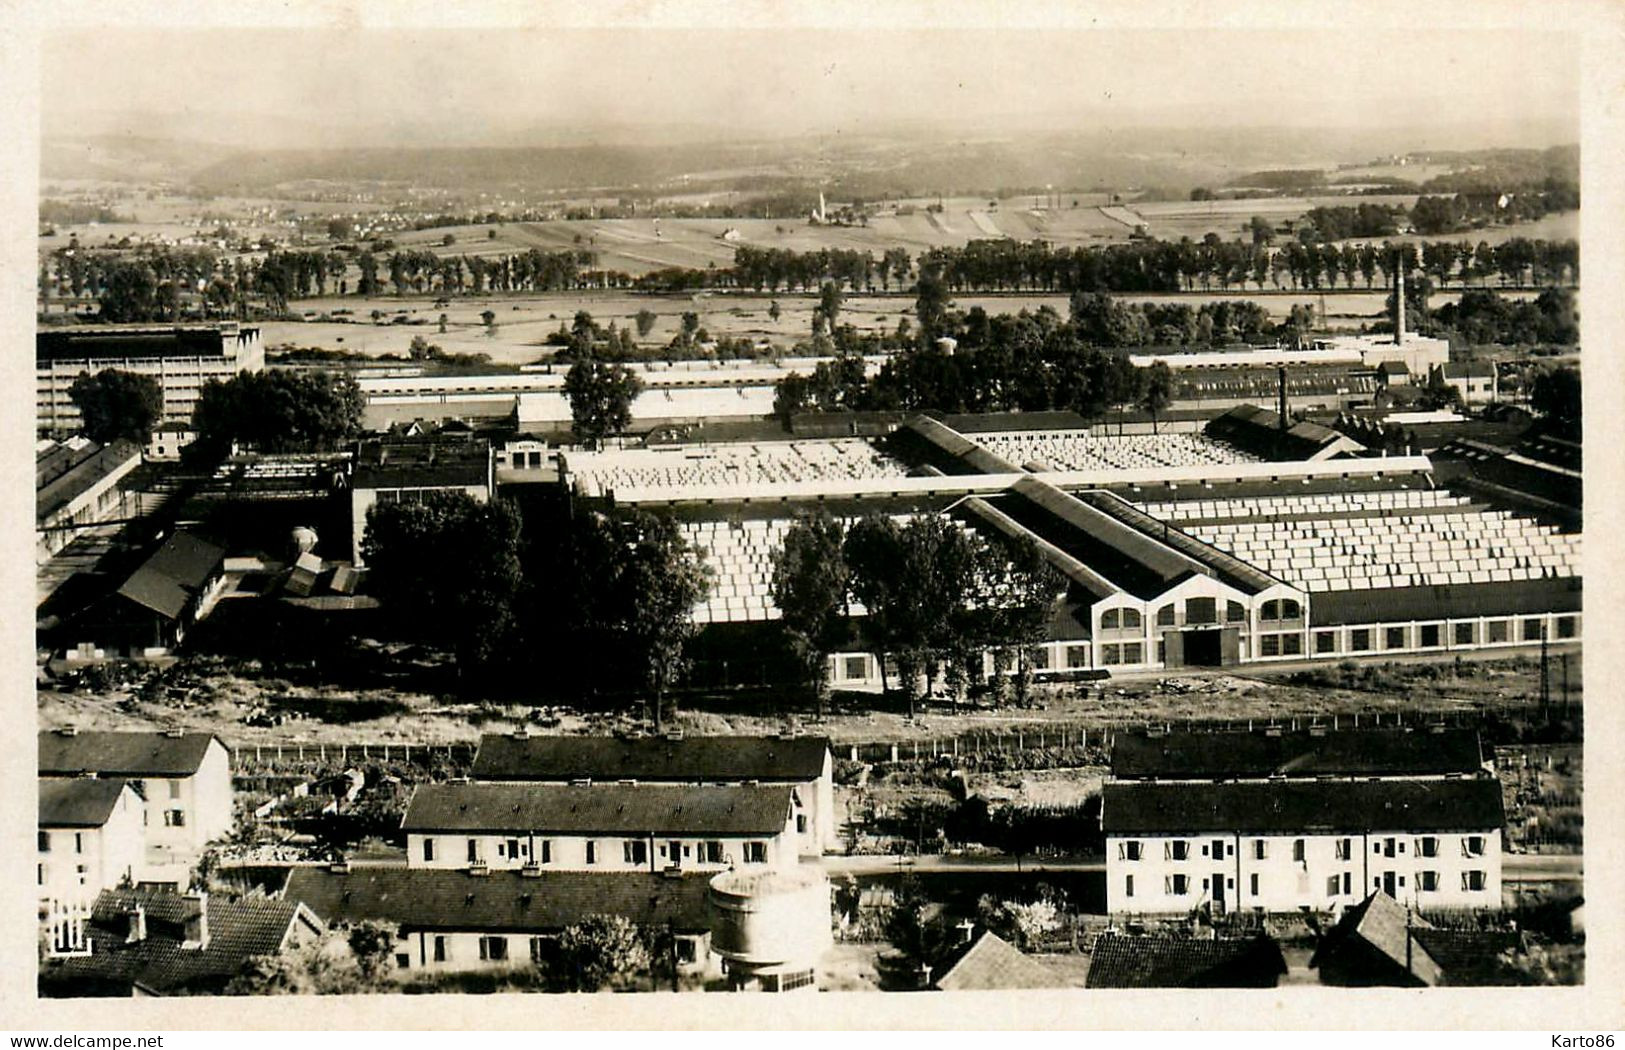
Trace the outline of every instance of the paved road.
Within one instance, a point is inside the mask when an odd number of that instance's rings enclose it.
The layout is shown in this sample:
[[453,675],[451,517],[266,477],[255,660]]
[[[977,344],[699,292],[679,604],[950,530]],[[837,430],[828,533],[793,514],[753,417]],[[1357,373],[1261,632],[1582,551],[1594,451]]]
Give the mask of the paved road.
[[[1106,864],[1103,859],[1057,860],[1017,859],[1005,856],[973,857],[946,855],[905,856],[827,856],[823,858],[823,867],[831,875],[876,875],[904,871],[927,872],[965,872],[969,873],[1061,871],[1080,872],[1104,872]],[[1543,881],[1569,881],[1583,878],[1583,857],[1579,855],[1549,855],[1505,854],[1503,858],[1503,880],[1514,882]]]

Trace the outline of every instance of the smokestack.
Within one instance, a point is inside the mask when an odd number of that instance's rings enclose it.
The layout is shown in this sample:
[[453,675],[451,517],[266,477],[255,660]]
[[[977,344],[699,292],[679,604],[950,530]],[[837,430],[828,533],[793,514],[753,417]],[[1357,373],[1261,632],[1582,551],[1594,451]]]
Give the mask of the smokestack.
[[1279,430],[1284,433],[1288,428],[1287,372],[1286,366],[1278,366],[1278,400]]
[[1405,331],[1404,254],[1402,250],[1398,256],[1398,262],[1396,266],[1396,309],[1395,346],[1403,346]]

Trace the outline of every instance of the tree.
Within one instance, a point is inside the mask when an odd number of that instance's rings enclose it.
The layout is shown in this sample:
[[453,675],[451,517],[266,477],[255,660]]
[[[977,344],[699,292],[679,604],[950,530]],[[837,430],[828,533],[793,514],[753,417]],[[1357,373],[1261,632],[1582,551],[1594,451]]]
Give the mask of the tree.
[[1157,432],[1158,416],[1171,403],[1174,385],[1171,369],[1164,361],[1157,360],[1144,371],[1144,387],[1140,404],[1152,417],[1154,434]]
[[122,437],[145,446],[162,412],[163,403],[161,387],[153,377],[112,369],[105,369],[95,375],[83,374],[76,378],[69,390],[70,397],[81,413],[85,433],[93,441],[104,445]]
[[657,315],[646,307],[639,310],[635,317],[636,328],[639,338],[646,338],[652,330],[657,320]]
[[98,296],[99,320],[109,323],[128,323],[156,320],[160,313],[157,279],[151,267],[137,260],[115,262],[106,272],[102,289]]
[[777,300],[771,300],[767,312],[771,320],[776,323],[779,319],[782,313],[781,308]]
[[631,405],[643,388],[642,380],[626,366],[597,360],[590,353],[579,358],[572,366],[566,376],[564,387],[572,412],[572,429],[577,438],[597,448],[607,436],[624,431],[632,422]]
[[833,281],[827,281],[821,286],[819,306],[815,309],[813,328],[818,330],[818,318],[822,317],[826,331],[834,333],[843,300],[839,285]]
[[781,549],[775,554],[770,594],[782,613],[781,625],[796,664],[801,668],[818,715],[822,718],[829,690],[828,655],[844,640],[846,602],[850,576],[843,554],[844,532],[840,523],[822,512],[799,521],[787,531]]
[[697,550],[688,543],[672,519],[639,513],[622,519],[631,540],[623,575],[623,612],[630,652],[639,658],[644,669],[644,684],[651,694],[653,721],[658,731],[663,725],[666,691],[689,670],[685,646],[697,629],[691,617],[694,607],[705,600],[710,590],[709,578]]
[[388,976],[392,966],[397,929],[383,922],[371,920],[355,923],[347,932],[346,941],[362,978],[369,983],[378,983]]
[[652,960],[636,926],[622,915],[594,915],[561,931],[557,944],[555,963],[550,969],[555,982],[564,990],[575,992],[595,992],[627,985],[648,969]]
[[1541,371],[1533,380],[1530,396],[1532,406],[1539,412],[1561,433],[1576,437],[1582,433],[1582,395],[1580,370],[1575,367],[1565,366]]
[[483,674],[494,669],[519,633],[518,608],[524,585],[520,559],[521,520],[517,508],[505,499],[484,503],[461,491],[428,492],[418,501],[375,504],[368,510],[362,549],[368,564],[372,590],[396,616],[401,629],[429,641],[446,645],[453,651],[460,674]]
[[922,268],[917,282],[915,311],[922,341],[930,343],[936,340],[941,334],[951,302],[947,284],[944,280],[940,268],[934,266],[927,268],[922,260]]
[[865,607],[866,614],[860,623],[860,632],[869,651],[875,655],[881,669],[883,691],[889,688],[886,678],[886,659],[894,645],[893,616],[898,603],[896,567],[902,556],[902,530],[892,518],[884,514],[870,513],[848,528],[843,546],[844,559],[849,567],[852,596]]
[[243,372],[226,381],[210,380],[201,388],[193,416],[200,452],[219,455],[236,441],[269,452],[332,450],[354,438],[361,431],[361,418],[365,402],[355,378],[349,374],[309,370],[270,369],[261,373]]

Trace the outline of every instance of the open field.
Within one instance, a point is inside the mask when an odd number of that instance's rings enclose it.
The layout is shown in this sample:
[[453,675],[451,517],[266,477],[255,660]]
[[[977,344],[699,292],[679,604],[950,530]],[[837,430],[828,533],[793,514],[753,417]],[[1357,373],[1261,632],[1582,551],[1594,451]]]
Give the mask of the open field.
[[[817,728],[839,744],[931,742],[969,733],[1046,735],[1046,742],[1056,745],[1059,731],[1190,720],[1264,720],[1331,716],[1414,720],[1423,711],[1464,714],[1481,709],[1524,709],[1538,697],[1539,660],[1498,658],[1463,660],[1459,671],[1452,663],[1359,664],[1353,673],[1332,665],[1296,680],[1290,674],[1243,676],[1215,674],[1112,680],[1101,691],[1072,686],[1038,686],[1031,708],[954,713],[945,705],[932,706],[911,720],[895,701],[885,705],[874,695],[838,697],[832,713]],[[250,668],[231,669],[194,662],[183,666],[185,685],[141,690],[140,685],[65,690],[43,682],[38,692],[39,721],[44,726],[75,724],[84,729],[171,726],[216,732],[232,744],[351,743],[452,743],[535,723],[532,703],[481,703],[412,690],[409,686],[371,688],[297,684]],[[748,714],[733,697],[707,698],[683,697],[677,723],[694,733],[773,733],[806,715],[772,704]],[[613,714],[548,708],[560,733],[628,724],[625,706]],[[303,711],[306,716],[275,726],[250,726],[244,720],[259,711]],[[1580,700],[1580,655],[1570,654],[1571,702]]]
[[[795,341],[809,339],[816,294],[701,293],[691,296],[586,291],[457,298],[438,308],[432,296],[315,299],[296,301],[293,308],[313,318],[338,308],[352,311],[351,322],[267,322],[260,324],[267,349],[285,345],[345,349],[374,356],[388,353],[405,354],[413,336],[420,335],[450,352],[488,353],[497,364],[515,365],[533,362],[549,354],[544,339],[562,324],[567,327],[578,310],[588,310],[598,323],[630,327],[639,311],[647,308],[658,317],[643,346],[664,346],[678,333],[683,312],[694,311],[710,335],[767,339],[788,349]],[[1261,303],[1275,321],[1284,320],[1294,305],[1311,304],[1337,327],[1356,328],[1377,318],[1384,311],[1385,291],[1332,291],[1323,296],[1309,291],[1249,291],[1127,294],[1116,297],[1127,302],[1182,302],[1194,307],[1210,301],[1248,299]],[[843,303],[840,320],[862,331],[894,330],[902,317],[914,318],[912,294],[849,296]],[[1018,293],[1005,295],[961,295],[954,300],[960,310],[980,306],[991,314],[1035,311],[1046,304],[1064,317],[1069,313],[1069,296]],[[497,332],[488,335],[479,316],[488,308],[496,314]],[[1431,300],[1436,307],[1460,298],[1456,293],[1437,293]],[[1532,298],[1535,292],[1502,292],[1510,299]],[[772,302],[779,302],[781,314],[776,322],[767,313]],[[437,320],[442,313],[447,315],[448,332],[439,334]],[[373,309],[381,312],[383,325],[370,321]],[[397,315],[405,315],[406,323],[390,324]]]

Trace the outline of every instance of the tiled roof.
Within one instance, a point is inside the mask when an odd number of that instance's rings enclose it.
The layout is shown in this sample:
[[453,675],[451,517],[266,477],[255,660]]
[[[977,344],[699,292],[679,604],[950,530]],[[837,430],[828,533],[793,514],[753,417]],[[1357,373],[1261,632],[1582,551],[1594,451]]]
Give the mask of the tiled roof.
[[1287,968],[1279,946],[1269,937],[1213,939],[1159,935],[1131,936],[1107,933],[1096,939],[1084,987],[1113,989],[1154,988],[1274,987]]
[[104,447],[90,445],[88,451],[66,463],[60,473],[45,478],[43,469],[37,469],[36,521],[43,524],[109,475],[139,460],[142,450],[131,441],[121,438]]
[[94,772],[102,776],[145,777],[185,777],[196,773],[215,737],[206,733],[189,733],[173,736],[160,732],[81,731],[70,735],[61,731],[45,730],[38,734],[38,770],[41,775],[74,775],[84,772]]
[[200,593],[210,577],[218,571],[224,559],[224,550],[186,532],[176,532],[126,580],[117,593],[171,620],[179,619],[190,601]]
[[1315,734],[1305,730],[1271,735],[1261,732],[1176,732],[1155,736],[1139,733],[1119,733],[1114,736],[1111,759],[1112,775],[1119,778],[1224,779],[1278,776],[1476,774],[1484,763],[1476,730],[1454,728],[1438,731],[1367,728]]
[[[100,994],[138,986],[153,993],[218,992],[240,971],[247,958],[278,952],[298,919],[298,903],[252,896],[232,901],[216,896],[208,900],[209,943],[203,948],[182,948],[181,933],[165,915],[172,912],[182,922],[196,905],[172,893],[148,893],[140,891],[105,891],[96,901],[87,931],[93,946],[93,955],[49,961],[41,969],[41,984],[48,995]],[[127,944],[128,921],[123,916],[128,907],[139,902],[148,913],[148,936],[143,940]]]
[[1319,780],[1230,783],[1107,783],[1102,790],[1102,823],[1105,834],[1185,834],[1218,831],[1262,834],[1303,832],[1428,831],[1497,831],[1505,822],[1499,782],[1486,778],[1454,780],[1324,781]]
[[509,735],[486,734],[482,738],[470,773],[475,779],[526,780],[635,779],[641,781],[765,781],[806,782],[822,776],[830,744],[824,737],[690,736],[676,741],[658,737],[623,739],[611,737],[535,736],[520,738]]
[[1038,961],[1029,957],[990,931],[984,931],[970,947],[935,980],[935,987],[944,991],[1029,989],[1066,987],[1067,983],[1061,975]]
[[80,827],[99,828],[110,818],[127,782],[121,779],[80,778],[66,779],[43,779],[39,780],[38,826],[42,828]]
[[1406,621],[1580,611],[1583,585],[1578,577],[1554,578],[1361,590],[1317,592],[1309,606],[1312,626]]
[[534,831],[556,833],[645,834],[777,834],[783,830],[789,817],[792,787],[781,785],[700,786],[600,784],[577,786],[559,784],[475,782],[421,785],[415,792],[402,823],[403,831]]
[[1379,890],[1346,912],[1338,924],[1323,937],[1309,965],[1320,970],[1326,983],[1370,985],[1475,985],[1507,983],[1500,955],[1523,947],[1519,932],[1511,930],[1439,928]]
[[293,868],[283,895],[285,900],[302,902],[324,922],[381,920],[414,930],[554,932],[596,914],[620,915],[640,925],[663,925],[669,921],[682,930],[705,930],[712,926],[706,895],[712,873],[685,873],[678,877],[644,872],[546,872],[532,877],[513,871],[495,871],[478,876],[455,870],[394,867],[355,867],[341,873],[322,866]]

